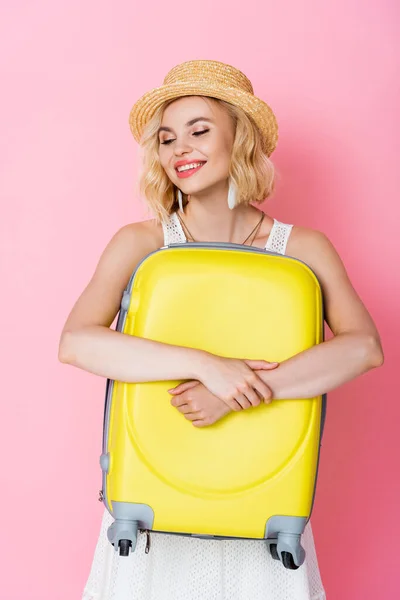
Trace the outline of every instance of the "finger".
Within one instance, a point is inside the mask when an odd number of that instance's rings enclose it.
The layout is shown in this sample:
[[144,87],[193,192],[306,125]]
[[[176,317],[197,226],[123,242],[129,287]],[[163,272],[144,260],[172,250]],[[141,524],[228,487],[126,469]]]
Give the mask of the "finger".
[[237,401],[236,400],[236,395],[235,397],[228,400],[224,400],[225,404],[232,410],[236,412],[243,410],[241,404]]
[[192,388],[199,384],[198,380],[194,380],[192,381],[184,382],[175,387],[168,390],[167,391],[172,394],[179,394]]
[[254,387],[260,395],[263,401],[268,404],[273,401],[272,400],[272,391],[265,382],[264,382],[260,379],[258,379],[258,381],[254,383]]
[[193,408],[187,404],[183,404],[177,407],[176,407],[178,411],[185,415],[193,411]]
[[254,390],[257,395],[257,398],[258,396],[260,402],[259,403],[263,401],[264,401],[265,398],[262,395],[254,386],[253,388]]
[[192,425],[198,428],[207,427],[214,423],[210,423],[208,420],[203,419],[199,419],[197,420],[192,421]]
[[262,360],[247,360],[247,359],[243,361],[248,365],[248,366],[254,370],[254,369],[265,370],[271,370],[279,366],[279,362],[270,362]]
[[235,395],[235,399],[237,403],[241,406],[241,409],[246,409],[251,407],[251,403],[246,396],[247,396],[247,392],[245,393],[239,393],[239,392]]
[[250,406],[258,406],[260,403],[260,398],[258,394],[255,390],[254,388],[249,386],[246,390],[243,391],[244,396],[245,396],[250,404]]
[[185,414],[185,418],[190,421],[199,421],[204,420],[204,414],[200,412],[189,412]]
[[181,395],[175,396],[173,396],[170,402],[172,406],[176,407],[177,408],[183,405],[183,404],[187,404],[187,400],[185,396],[182,393]]

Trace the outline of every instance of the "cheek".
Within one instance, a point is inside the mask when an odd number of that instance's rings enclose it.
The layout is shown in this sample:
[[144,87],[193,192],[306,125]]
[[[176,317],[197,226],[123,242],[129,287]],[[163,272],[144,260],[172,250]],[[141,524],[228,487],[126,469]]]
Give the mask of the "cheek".
[[230,162],[230,150],[225,143],[220,143],[213,149],[212,156],[212,162],[214,170],[220,175],[226,175],[229,170]]
[[170,158],[170,156],[168,150],[162,146],[161,147],[158,152],[158,155],[161,166],[166,170],[167,170]]
[[230,140],[222,136],[215,140],[210,149],[210,153],[212,153],[214,159],[221,165],[227,166],[230,162],[231,153],[232,149],[232,144]]

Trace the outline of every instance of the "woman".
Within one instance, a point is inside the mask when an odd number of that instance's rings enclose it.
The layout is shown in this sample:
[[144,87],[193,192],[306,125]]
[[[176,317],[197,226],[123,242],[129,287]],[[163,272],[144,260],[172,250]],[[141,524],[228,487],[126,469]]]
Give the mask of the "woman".
[[[306,398],[323,394],[383,363],[383,355],[379,335],[371,317],[350,282],[342,262],[331,242],[322,232],[279,222],[253,206],[271,195],[274,188],[274,168],[269,158],[277,143],[277,121],[269,106],[254,96],[252,86],[246,76],[235,68],[216,61],[191,61],[175,67],[167,75],[162,86],[145,94],[133,107],[130,117],[132,133],[143,149],[144,168],[141,178],[141,190],[156,218],[124,226],[116,233],[103,252],[94,275],[75,305],[65,324],[60,341],[60,360],[106,378],[132,382],[181,379],[188,380],[170,391],[172,404],[196,427],[206,427],[222,418],[232,410],[240,410],[279,398]],[[140,260],[163,245],[179,241],[213,241],[246,244],[292,256],[308,264],[319,278],[324,295],[325,317],[335,337],[281,363],[220,357],[199,350],[170,345],[125,335],[110,328],[119,309],[122,294],[131,274]],[[113,518],[105,511],[91,572],[83,597],[87,600],[110,600],[115,598],[161,600],[167,599],[238,600],[323,600],[325,596],[319,574],[310,521],[302,538],[307,560],[297,571],[290,571],[271,558],[264,544],[254,540],[202,540],[164,534],[152,534],[151,552],[145,554],[146,536],[139,536],[137,548],[128,558],[120,559],[106,538],[106,531]]]

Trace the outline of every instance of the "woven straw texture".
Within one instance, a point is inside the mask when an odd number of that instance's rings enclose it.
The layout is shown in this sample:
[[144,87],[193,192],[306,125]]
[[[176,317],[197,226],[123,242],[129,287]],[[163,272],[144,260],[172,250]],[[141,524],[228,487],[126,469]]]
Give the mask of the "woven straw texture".
[[232,66],[218,61],[199,60],[185,62],[172,68],[166,76],[162,86],[153,89],[144,94],[132,107],[129,117],[129,124],[135,140],[139,143],[145,126],[152,117],[159,106],[168,100],[184,96],[195,95],[201,95],[224,100],[242,108],[247,115],[253,119],[261,134],[263,149],[268,157],[276,147],[278,136],[278,127],[276,118],[271,108],[263,101],[255,96],[251,82],[241,71]]

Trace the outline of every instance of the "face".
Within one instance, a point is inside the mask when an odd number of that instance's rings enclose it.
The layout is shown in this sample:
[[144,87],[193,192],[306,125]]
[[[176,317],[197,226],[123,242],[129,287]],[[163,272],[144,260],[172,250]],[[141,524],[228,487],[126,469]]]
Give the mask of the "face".
[[[226,185],[229,174],[230,161],[234,137],[234,125],[230,116],[213,99],[196,96],[190,96],[177,99],[165,108],[159,132],[159,156],[161,164],[171,181],[186,194],[199,194],[219,185]],[[185,170],[180,169],[186,164]]]

